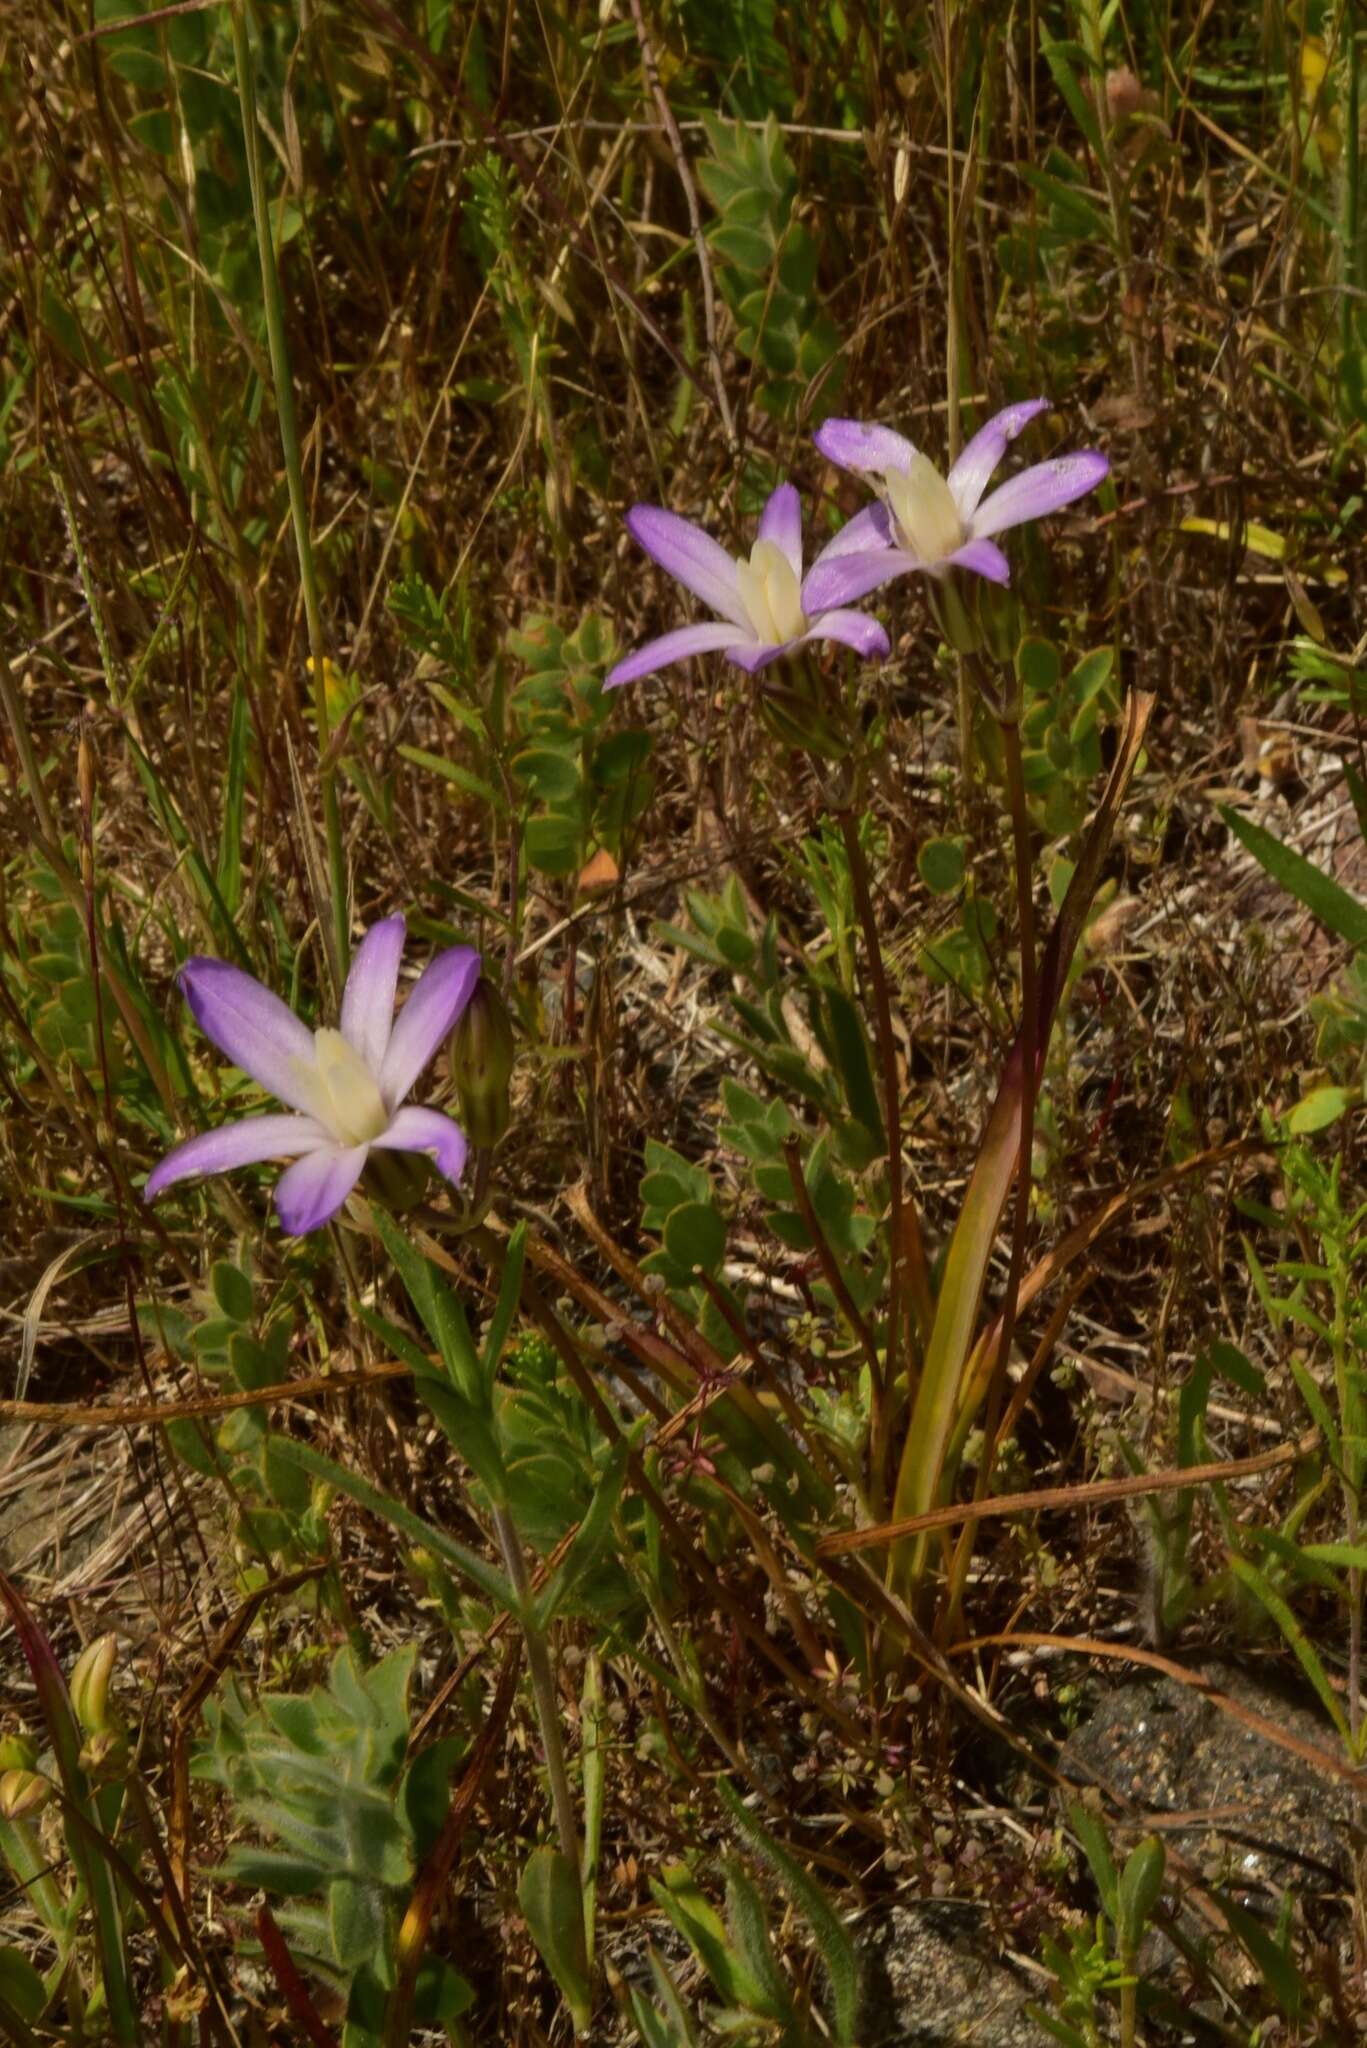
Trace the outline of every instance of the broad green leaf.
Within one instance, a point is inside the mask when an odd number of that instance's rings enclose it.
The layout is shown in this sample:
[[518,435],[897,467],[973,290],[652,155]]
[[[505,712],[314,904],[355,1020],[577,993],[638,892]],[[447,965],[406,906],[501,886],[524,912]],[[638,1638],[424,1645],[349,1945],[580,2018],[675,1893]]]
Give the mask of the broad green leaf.
[[838,2048],[854,2048],[859,2005],[859,1964],[855,1943],[818,1882],[764,1829],[726,1778],[718,1780],[718,1789],[740,1832],[769,1866],[812,1931],[817,1952],[826,1971],[831,1997],[831,2027]]
[[590,2023],[591,1995],[585,1950],[583,1906],[580,1884],[568,1859],[557,1849],[546,1845],[532,1852],[519,1883],[518,1898],[534,1942],[568,2005],[577,2035],[585,2033]]
[[669,1256],[688,1274],[698,1267],[711,1275],[720,1266],[726,1250],[726,1231],[722,1216],[709,1202],[687,1202],[669,1213],[663,1231],[664,1247]]
[[918,873],[927,887],[937,895],[948,896],[957,893],[962,883],[966,866],[965,841],[962,837],[944,837],[929,840],[921,847],[917,860]]
[[1118,1922],[1119,1906],[1119,1881],[1106,1829],[1100,1818],[1080,1802],[1069,1802],[1069,1819],[1085,1854],[1105,1912],[1112,1922]]

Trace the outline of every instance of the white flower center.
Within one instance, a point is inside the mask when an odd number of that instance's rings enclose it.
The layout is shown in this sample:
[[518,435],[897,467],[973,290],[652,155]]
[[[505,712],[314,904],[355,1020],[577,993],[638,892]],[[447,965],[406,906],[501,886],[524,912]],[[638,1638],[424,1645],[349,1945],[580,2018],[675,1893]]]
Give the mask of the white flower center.
[[757,641],[766,646],[779,646],[799,638],[807,631],[807,622],[801,606],[799,581],[782,549],[772,540],[759,540],[754,544],[749,560],[737,557],[736,568],[740,600]]
[[915,453],[909,471],[885,471],[884,480],[887,503],[904,546],[922,563],[930,567],[943,562],[964,544],[965,534],[958,508],[945,480],[923,453]]
[[363,1058],[334,1027],[322,1027],[314,1033],[315,1059],[310,1079],[311,1112],[339,1143],[352,1146],[369,1143],[384,1133],[391,1120],[374,1076]]

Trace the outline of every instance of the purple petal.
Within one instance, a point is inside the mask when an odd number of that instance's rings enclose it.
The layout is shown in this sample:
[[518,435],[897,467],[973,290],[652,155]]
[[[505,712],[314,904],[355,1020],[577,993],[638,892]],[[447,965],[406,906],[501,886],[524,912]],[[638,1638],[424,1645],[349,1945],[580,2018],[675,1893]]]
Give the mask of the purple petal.
[[626,516],[626,524],[633,537],[659,565],[718,614],[745,628],[746,617],[738,595],[735,563],[731,556],[701,528],[671,512],[648,505],[635,505]]
[[337,1213],[357,1183],[366,1161],[369,1146],[361,1145],[345,1148],[330,1144],[300,1159],[287,1169],[275,1186],[274,1199],[283,1229],[290,1235],[305,1235],[326,1223]]
[[765,506],[758,528],[758,539],[770,541],[778,546],[787,559],[798,581],[802,578],[802,519],[800,498],[795,486],[785,482],[772,493]]
[[1079,451],[1032,466],[1009,480],[980,505],[971,520],[971,535],[974,539],[996,533],[1024,522],[1045,516],[1096,487],[1109,472],[1109,460],[1098,451]]
[[962,518],[966,523],[976,509],[988,482],[1008,446],[1031,421],[1048,408],[1048,400],[1038,399],[1015,404],[1001,411],[985,424],[964,448],[945,479]]
[[690,656],[729,647],[743,636],[735,624],[709,621],[677,629],[646,643],[615,665],[605,679],[604,688],[614,688],[656,672],[661,668]]
[[458,1183],[464,1171],[468,1150],[465,1134],[450,1117],[429,1109],[406,1105],[397,1112],[385,1133],[374,1141],[376,1148],[428,1153],[432,1156],[439,1172],[450,1182]]
[[143,1191],[145,1200],[152,1201],[166,1188],[189,1177],[222,1173],[241,1166],[271,1159],[300,1157],[332,1143],[326,1131],[310,1117],[281,1114],[270,1114],[240,1120],[191,1138],[178,1145],[157,1164],[148,1177]]
[[950,559],[951,565],[967,569],[997,584],[1007,584],[1010,580],[1010,568],[1007,559],[993,541],[985,539],[976,539],[964,544]]
[[733,646],[727,650],[727,659],[747,673],[753,675],[802,644],[807,636],[801,639],[775,644],[753,643]]
[[848,609],[835,609],[822,614],[811,630],[811,638],[834,640],[852,648],[864,658],[881,660],[889,654],[889,641],[886,631],[879,622],[856,610]]
[[813,568],[803,585],[802,600],[805,612],[813,627],[819,623],[819,615],[829,610],[843,608],[898,577],[923,566],[910,554],[900,548],[886,547],[865,552],[844,555]]
[[813,562],[813,569],[828,561],[848,554],[869,552],[879,547],[893,545],[891,522],[886,506],[876,500],[848,520],[820,551]]
[[423,972],[395,1022],[379,1077],[382,1096],[391,1113],[397,1108],[467,1005],[481,971],[480,953],[469,947],[454,947],[438,955]]
[[877,424],[836,418],[827,420],[817,431],[814,438],[818,451],[837,466],[858,472],[891,470],[908,471],[916,451],[912,443],[895,431]]
[[229,1059],[288,1106],[310,1113],[315,1105],[316,1090],[313,1084],[314,1043],[312,1034],[276,995],[254,978],[223,961],[197,956],[186,962],[178,975],[179,986],[200,1028]]
[[399,970],[407,927],[403,915],[395,915],[371,926],[354,958],[343,995],[340,1020],[340,1032],[373,1072],[378,1075],[389,1042]]

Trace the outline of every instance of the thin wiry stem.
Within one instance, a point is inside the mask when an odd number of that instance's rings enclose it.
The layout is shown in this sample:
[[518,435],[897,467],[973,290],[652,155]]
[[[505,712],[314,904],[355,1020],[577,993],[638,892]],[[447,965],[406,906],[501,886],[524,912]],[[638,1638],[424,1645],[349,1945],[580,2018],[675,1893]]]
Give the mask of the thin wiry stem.
[[321,922],[334,992],[339,997],[348,963],[349,931],[347,878],[334,766],[329,759],[331,733],[326,691],[327,659],[294,405],[293,386],[273,234],[262,171],[253,79],[244,0],[233,0],[232,27],[240,109],[262,279],[270,362],[312,664],[312,686],[326,837],[331,902]]
[[576,1818],[560,1728],[558,1701],[546,1634],[534,1621],[532,1590],[521,1541],[508,1509],[496,1506],[494,1519],[507,1573],[516,1594],[545,1757],[561,1850],[572,1869],[577,1882],[581,1881],[582,1866]]

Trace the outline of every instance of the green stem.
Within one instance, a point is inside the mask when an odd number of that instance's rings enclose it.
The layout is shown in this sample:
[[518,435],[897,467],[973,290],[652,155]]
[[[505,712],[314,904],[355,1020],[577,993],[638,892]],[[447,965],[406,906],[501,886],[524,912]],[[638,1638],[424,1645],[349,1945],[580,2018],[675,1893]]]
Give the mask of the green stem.
[[511,1516],[506,1507],[494,1507],[494,1519],[508,1577],[517,1598],[517,1614],[526,1643],[528,1666],[540,1727],[561,1850],[577,1879],[582,1884],[582,1864],[576,1819],[560,1728],[559,1707],[546,1633],[534,1622],[532,1591],[521,1541]]
[[312,685],[326,835],[331,903],[321,921],[335,994],[340,997],[348,963],[349,937],[347,877],[334,769],[329,760],[331,734],[326,693],[326,652],[294,405],[293,385],[274,242],[262,171],[253,79],[244,0],[233,0],[232,25],[239,100],[261,270],[271,369],[312,663]]

